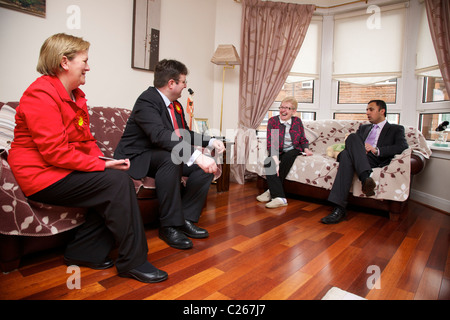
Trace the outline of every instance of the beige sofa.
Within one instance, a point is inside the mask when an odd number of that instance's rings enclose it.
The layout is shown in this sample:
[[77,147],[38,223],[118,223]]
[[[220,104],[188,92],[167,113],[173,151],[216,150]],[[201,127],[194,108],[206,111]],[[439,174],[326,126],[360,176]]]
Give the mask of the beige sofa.
[[[310,142],[310,148],[313,152],[314,156],[299,156],[294,163],[285,181],[285,192],[313,198],[326,199],[333,184],[339,164],[335,158],[327,155],[327,147],[337,144],[343,143],[347,134],[355,132],[364,121],[340,120],[319,120],[315,121],[303,121],[307,137]],[[410,127],[405,127],[405,137],[410,147],[394,158],[389,165],[381,168],[375,168],[372,176],[377,183],[375,195],[368,198],[361,192],[361,184],[355,175],[349,197],[349,203],[381,209],[389,211],[391,219],[397,220],[409,196],[412,176],[421,172],[431,152],[424,137],[417,129]],[[261,192],[266,188],[263,162],[267,155],[266,140],[262,138],[257,138],[255,134],[250,140],[249,157],[246,167],[248,171],[257,174],[259,178],[258,185]]]

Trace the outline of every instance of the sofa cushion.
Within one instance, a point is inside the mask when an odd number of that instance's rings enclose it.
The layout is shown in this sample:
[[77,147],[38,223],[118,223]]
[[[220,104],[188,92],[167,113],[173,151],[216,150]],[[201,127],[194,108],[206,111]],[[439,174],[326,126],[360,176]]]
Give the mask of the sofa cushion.
[[10,150],[10,145],[14,137],[15,120],[15,116],[16,112],[14,108],[6,104],[2,104],[4,105],[0,105],[0,150]]

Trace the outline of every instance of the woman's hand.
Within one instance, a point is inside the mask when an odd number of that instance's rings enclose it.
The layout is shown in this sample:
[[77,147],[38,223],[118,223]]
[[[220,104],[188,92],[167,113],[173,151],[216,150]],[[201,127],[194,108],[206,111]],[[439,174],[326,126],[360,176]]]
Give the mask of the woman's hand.
[[129,169],[130,167],[130,163],[129,159],[123,159],[119,160],[107,160],[105,163],[105,168],[120,170],[125,171]]
[[312,156],[313,154],[313,153],[309,148],[305,148],[304,151],[307,157],[308,156]]

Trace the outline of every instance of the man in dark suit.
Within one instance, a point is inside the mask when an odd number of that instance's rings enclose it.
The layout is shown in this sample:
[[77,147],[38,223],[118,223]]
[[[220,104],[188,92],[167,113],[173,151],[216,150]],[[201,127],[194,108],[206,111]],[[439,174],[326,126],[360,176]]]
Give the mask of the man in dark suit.
[[[196,238],[205,238],[209,236],[208,232],[194,224],[198,222],[213,176],[217,169],[216,161],[194,146],[214,148],[221,154],[225,148],[222,141],[201,135],[190,130],[185,120],[184,111],[181,105],[177,100],[186,86],[186,78],[188,71],[185,65],[175,60],[162,60],[155,66],[154,81],[154,87],[150,87],[140,95],[135,104],[121,139],[115,151],[114,157],[118,159],[129,158],[131,164],[128,174],[136,180],[148,176],[155,178],[160,217],[159,237],[171,246],[180,249],[188,249],[193,247],[192,241],[187,237]],[[181,179],[183,175],[189,177],[185,189],[181,193]]]
[[388,123],[386,119],[386,103],[381,100],[371,100],[368,104],[366,111],[367,116],[371,124],[361,125],[356,133],[349,134],[345,142],[345,149],[338,155],[339,167],[328,200],[336,205],[331,213],[327,216],[321,219],[322,223],[329,224],[338,223],[346,217],[347,198],[353,178],[355,172],[362,183],[362,192],[367,196],[371,196],[376,195],[374,191],[376,184],[371,176],[372,168],[378,167],[382,167],[390,163],[394,156],[403,152],[408,146],[405,137],[404,126]]

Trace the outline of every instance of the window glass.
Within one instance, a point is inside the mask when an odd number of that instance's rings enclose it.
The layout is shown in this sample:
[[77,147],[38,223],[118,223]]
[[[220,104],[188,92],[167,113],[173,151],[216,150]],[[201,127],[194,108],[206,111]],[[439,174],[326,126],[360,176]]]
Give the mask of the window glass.
[[[420,116],[420,130],[424,136],[428,140],[435,140],[439,134],[437,130],[438,126],[445,121],[450,121],[450,113],[425,113],[427,114],[422,113]],[[450,124],[445,131],[450,133]]]
[[384,100],[388,104],[396,104],[397,88],[397,79],[380,82],[370,85],[362,85],[354,84],[346,82],[339,81],[338,86],[338,104],[356,104],[367,103],[371,100],[376,99]]
[[424,77],[424,82],[422,102],[426,103],[428,102],[449,101],[449,96],[442,78]]
[[314,103],[314,80],[302,81],[296,81],[296,77],[289,76],[282,89],[275,100],[275,101],[280,102],[287,96],[294,96],[299,103]]
[[[367,117],[366,113],[334,113],[334,119],[339,120],[350,120],[367,121]],[[400,119],[400,115],[397,113],[388,113],[387,116],[387,121],[390,123],[399,124]]]

